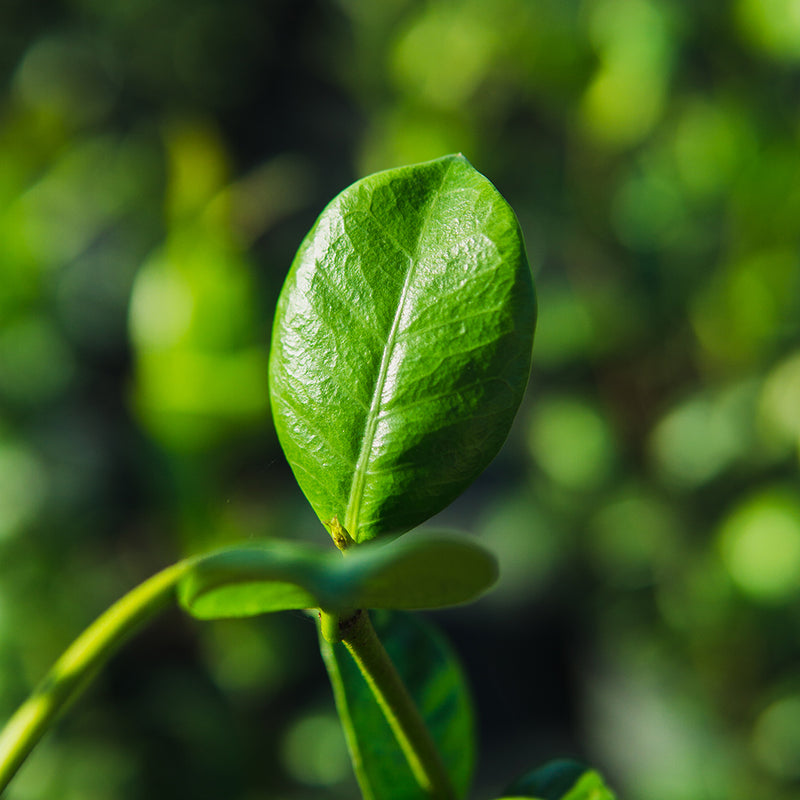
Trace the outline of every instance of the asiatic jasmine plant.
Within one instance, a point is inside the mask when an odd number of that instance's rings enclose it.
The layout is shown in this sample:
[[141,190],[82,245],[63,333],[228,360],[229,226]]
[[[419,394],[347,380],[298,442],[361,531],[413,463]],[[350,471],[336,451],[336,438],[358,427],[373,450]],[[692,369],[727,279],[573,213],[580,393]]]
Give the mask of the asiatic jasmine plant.
[[[454,800],[468,795],[475,749],[468,691],[456,658],[433,627],[408,612],[465,603],[487,590],[497,577],[496,561],[484,547],[460,535],[428,532],[402,538],[455,499],[491,461],[505,440],[528,381],[536,314],[534,287],[517,218],[495,187],[460,155],[381,172],[356,182],[331,201],[301,244],[280,296],[272,336],[269,383],[274,422],[281,446],[301,488],[333,542],[324,549],[293,541],[261,541],[183,559],[144,582],[106,611],[72,644],[0,734],[0,793],[62,709],[133,629],[176,599],[188,613],[201,620],[248,616],[292,609],[309,609],[318,622],[320,651],[329,675],[358,783],[365,800]],[[573,761],[555,761],[529,773],[506,789],[503,799],[614,800],[598,773]]]

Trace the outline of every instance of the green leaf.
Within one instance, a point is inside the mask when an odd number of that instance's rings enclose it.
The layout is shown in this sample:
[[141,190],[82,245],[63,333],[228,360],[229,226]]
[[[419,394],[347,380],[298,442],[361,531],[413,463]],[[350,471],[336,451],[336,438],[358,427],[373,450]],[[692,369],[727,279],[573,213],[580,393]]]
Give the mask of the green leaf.
[[398,541],[372,544],[353,550],[345,556],[334,550],[318,548],[296,542],[268,541],[251,546],[228,548],[197,558],[179,585],[179,597],[182,604],[193,616],[203,619],[249,616],[287,609],[321,608],[329,612],[340,612],[357,608],[433,608],[461,603],[475,598],[497,579],[497,566],[493,556],[481,546],[462,537],[430,534]]
[[336,517],[357,542],[409,530],[446,506],[488,465],[505,439],[527,383],[536,313],[534,291],[516,215],[495,188],[460,155],[374,174],[352,185],[329,204],[299,248],[277,305],[270,362],[270,392],[278,437],[300,485],[320,519],[329,527]]
[[269,540],[250,546],[225,548],[197,558],[191,569],[177,587],[180,604],[191,614],[200,619],[243,617],[282,610],[317,607],[320,586],[324,592],[324,577],[327,570],[336,565],[329,559],[335,553],[299,543]]
[[485,548],[463,537],[426,533],[424,537],[416,535],[411,538],[386,544],[378,543],[360,547],[345,559],[347,573],[343,580],[352,582],[353,588],[349,598],[351,607],[394,609],[429,609],[458,604],[474,599],[496,581],[498,573],[496,560]]
[[517,780],[507,791],[502,800],[522,800],[526,798],[536,800],[615,800],[615,796],[606,785],[601,775],[596,771],[574,760],[560,759],[548,763]]
[[[470,694],[458,661],[449,646],[432,625],[410,614],[399,612],[377,612],[371,616],[377,633],[421,713],[438,748],[459,797],[466,796],[472,775],[475,747],[474,722]],[[344,645],[327,643],[320,635],[320,645],[333,687],[337,705],[364,800],[405,800],[419,796],[419,787],[371,691]]]

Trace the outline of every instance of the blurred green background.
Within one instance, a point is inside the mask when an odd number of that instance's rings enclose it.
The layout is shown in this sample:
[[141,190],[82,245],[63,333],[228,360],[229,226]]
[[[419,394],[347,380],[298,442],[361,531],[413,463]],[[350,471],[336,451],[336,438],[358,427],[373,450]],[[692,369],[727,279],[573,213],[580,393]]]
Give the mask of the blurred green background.
[[[299,241],[330,197],[367,172],[461,151],[498,186],[520,216],[539,290],[540,314],[531,386],[507,446],[475,486],[436,521],[478,534],[501,559],[502,579],[494,592],[470,608],[435,614],[461,653],[475,689],[482,748],[474,798],[485,798],[532,765],[561,754],[594,761],[628,800],[792,800],[800,797],[800,8],[799,0],[329,0],[5,0],[0,6],[0,631],[0,717],[7,717],[73,637],[126,589],[176,558],[226,542],[262,536],[326,538],[291,477],[272,433],[266,388],[266,360],[273,304]],[[135,639],[36,752],[8,793],[9,800],[352,799],[356,794],[311,624],[301,613],[199,626],[175,610]]]

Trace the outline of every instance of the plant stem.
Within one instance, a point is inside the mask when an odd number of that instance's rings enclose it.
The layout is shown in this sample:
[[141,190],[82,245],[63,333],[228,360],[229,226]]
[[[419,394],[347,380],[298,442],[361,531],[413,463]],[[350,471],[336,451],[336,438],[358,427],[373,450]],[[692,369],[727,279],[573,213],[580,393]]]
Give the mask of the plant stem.
[[171,598],[176,584],[193,562],[186,559],[156,574],[135,588],[107,610],[70,645],[31,695],[10,719],[0,735],[0,793],[2,793],[28,755],[68,703],[76,698],[103,664],[123,642],[135,627],[157,613]]
[[374,630],[367,611],[363,610],[340,624],[341,640],[353,657],[382,711],[401,749],[418,784],[430,800],[454,800],[455,794],[449,776],[420,712]]

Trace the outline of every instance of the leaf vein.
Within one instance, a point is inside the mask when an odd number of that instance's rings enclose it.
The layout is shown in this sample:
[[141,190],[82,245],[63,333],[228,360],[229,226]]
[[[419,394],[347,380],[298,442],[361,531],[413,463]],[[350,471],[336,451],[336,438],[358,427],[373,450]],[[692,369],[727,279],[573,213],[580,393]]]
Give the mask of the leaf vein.
[[[484,310],[439,322],[419,328],[408,327],[403,333],[408,336],[417,336],[424,333],[453,325],[483,316],[496,314],[502,311],[502,307],[495,307]],[[448,351],[448,355],[452,353],[469,352],[469,350],[465,351]],[[472,350],[478,349],[480,345],[469,349]]]
[[[340,287],[335,283],[327,272],[322,266],[322,262],[318,260],[315,263],[315,276],[320,276],[322,281],[334,297],[338,300],[348,319],[348,326],[357,325],[360,329],[364,331],[374,338],[380,340],[380,332],[369,324],[362,318],[352,313],[352,310],[346,299],[342,296]],[[318,318],[328,329],[337,336],[340,330],[333,326],[329,318],[330,313],[319,313]],[[323,311],[330,312],[329,308]],[[371,319],[366,316],[366,320]]]
[[318,427],[310,423],[308,418],[308,414],[304,414],[305,409],[294,404],[293,400],[287,397],[282,400],[295,411],[296,419],[301,421],[303,425],[323,443],[327,446],[329,452],[340,459],[346,464],[352,463],[352,457],[342,452],[336,447],[332,446],[333,442],[330,438],[330,435],[324,432]]
[[434,211],[438,205],[442,188],[452,168],[451,162],[441,176],[440,183],[430,202],[422,222],[417,240],[416,253],[409,260],[409,268],[404,281],[394,318],[384,348],[370,408],[365,421],[365,428],[360,450],[353,476],[345,514],[346,527],[358,541],[360,511],[370,454],[372,450],[379,418],[379,414],[392,356],[396,343],[405,305],[418,263],[420,246],[426,236]]

